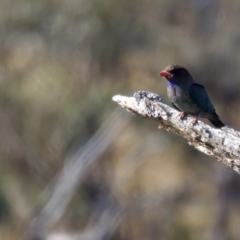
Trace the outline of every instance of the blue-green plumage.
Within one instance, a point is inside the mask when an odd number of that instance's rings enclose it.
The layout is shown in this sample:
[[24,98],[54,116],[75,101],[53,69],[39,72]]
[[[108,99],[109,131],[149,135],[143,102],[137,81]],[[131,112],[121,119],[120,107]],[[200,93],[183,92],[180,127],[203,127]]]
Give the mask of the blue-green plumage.
[[224,125],[220,120],[218,115],[216,113],[213,105],[204,87],[200,84],[196,83],[194,79],[187,69],[177,65],[170,65],[163,70],[159,75],[164,77],[168,80],[167,91],[168,96],[173,106],[180,111],[186,114],[190,114],[197,118],[199,117],[206,118],[216,127],[219,128],[223,127]]

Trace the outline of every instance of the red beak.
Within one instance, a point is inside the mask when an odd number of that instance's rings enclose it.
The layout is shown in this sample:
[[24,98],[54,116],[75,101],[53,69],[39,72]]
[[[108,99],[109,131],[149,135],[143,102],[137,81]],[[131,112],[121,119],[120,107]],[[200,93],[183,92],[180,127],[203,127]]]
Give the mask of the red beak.
[[158,76],[163,77],[170,77],[173,75],[171,73],[165,70],[161,71],[158,75]]

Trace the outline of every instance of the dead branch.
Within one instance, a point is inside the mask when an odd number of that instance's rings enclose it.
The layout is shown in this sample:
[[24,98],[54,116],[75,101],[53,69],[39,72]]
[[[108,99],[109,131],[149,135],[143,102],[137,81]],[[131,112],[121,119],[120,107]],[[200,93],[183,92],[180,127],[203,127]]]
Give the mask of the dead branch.
[[181,120],[178,116],[179,112],[165,104],[163,104],[159,95],[144,91],[139,91],[135,93],[133,97],[129,97],[118,95],[114,96],[112,100],[116,102],[128,111],[145,118],[149,118],[159,122],[159,128],[169,131],[182,137],[188,141],[188,144],[194,147],[198,150],[208,155],[213,157],[225,165],[232,168],[240,174],[240,132],[237,131],[229,127],[225,127],[221,129],[216,129],[200,121],[195,124],[192,123],[192,117],[186,117]]
[[100,156],[104,153],[111,143],[127,124],[129,119],[125,118],[118,121],[121,116],[118,111],[114,111],[110,117],[82,148],[80,148],[75,152],[67,156],[62,171],[58,175],[53,185],[47,188],[47,191],[44,191],[44,195],[51,195],[49,196],[43,196],[44,199],[48,198],[45,204],[39,212],[33,219],[29,228],[26,239],[31,240],[44,240],[46,231],[57,223],[62,217],[68,205],[75,193],[82,180],[92,166],[98,161]]

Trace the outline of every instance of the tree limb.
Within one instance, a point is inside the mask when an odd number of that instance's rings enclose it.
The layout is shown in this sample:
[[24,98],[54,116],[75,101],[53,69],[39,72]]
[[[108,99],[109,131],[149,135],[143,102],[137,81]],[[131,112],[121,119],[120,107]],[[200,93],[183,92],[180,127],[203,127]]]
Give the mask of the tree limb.
[[216,129],[200,121],[195,124],[192,123],[192,117],[185,117],[183,120],[178,117],[179,112],[167,105],[163,104],[160,96],[156,94],[144,91],[139,91],[134,94],[133,98],[119,95],[114,96],[112,100],[116,102],[128,111],[145,118],[149,118],[159,122],[159,128],[176,134],[182,137],[188,141],[188,144],[194,147],[198,150],[208,155],[213,157],[225,165],[232,168],[238,173],[240,174],[240,132],[237,131],[229,127],[225,127],[221,129]]
[[[53,185],[43,194],[46,195],[50,194],[49,198],[46,203],[32,221],[28,231],[26,240],[41,240],[45,239],[45,233],[48,229],[56,224],[62,217],[68,205],[75,193],[81,181],[91,166],[98,161],[100,156],[104,153],[111,143],[122,130],[129,120],[125,118],[118,121],[121,116],[119,111],[114,111],[101,127],[82,148],[80,148],[75,152],[67,156],[62,170],[59,174]],[[45,200],[48,196],[43,196]]]

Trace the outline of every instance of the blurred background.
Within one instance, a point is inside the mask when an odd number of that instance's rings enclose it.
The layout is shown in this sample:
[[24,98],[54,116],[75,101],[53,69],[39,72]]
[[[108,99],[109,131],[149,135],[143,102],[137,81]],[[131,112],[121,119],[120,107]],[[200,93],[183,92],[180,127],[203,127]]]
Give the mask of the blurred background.
[[157,129],[157,123],[131,115],[112,101],[112,96],[118,94],[131,96],[135,91],[144,90],[158,93],[169,104],[166,95],[166,82],[158,77],[158,72],[171,63],[186,66],[197,80],[206,87],[223,122],[236,129],[240,129],[240,50],[240,2],[236,0],[182,0],[178,1],[154,0],[67,0],[38,1],[24,0],[1,0],[0,7],[0,171],[0,239],[60,240],[101,239],[127,240],[162,239],[174,240],[203,239],[212,240],[239,239],[240,203],[240,180],[239,175],[207,156],[195,150],[179,137]]

